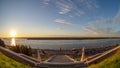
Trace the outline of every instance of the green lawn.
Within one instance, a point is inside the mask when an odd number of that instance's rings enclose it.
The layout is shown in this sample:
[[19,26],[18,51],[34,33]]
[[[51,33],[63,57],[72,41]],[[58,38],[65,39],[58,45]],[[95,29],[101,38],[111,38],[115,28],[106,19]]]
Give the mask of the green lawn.
[[12,59],[6,56],[0,52],[0,68],[31,68],[31,67],[20,63],[15,61],[15,60]]
[[120,68],[120,52],[118,53],[117,53],[114,55],[108,58],[101,62],[97,64],[94,64],[88,67],[89,68]]

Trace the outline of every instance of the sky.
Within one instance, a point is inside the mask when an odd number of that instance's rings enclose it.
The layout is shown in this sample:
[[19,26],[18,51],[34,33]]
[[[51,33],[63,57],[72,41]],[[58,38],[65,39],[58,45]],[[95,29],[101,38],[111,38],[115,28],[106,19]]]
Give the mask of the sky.
[[17,35],[15,36],[20,37],[105,37],[120,37],[120,0],[0,0],[0,37],[9,37],[12,30],[16,31]]

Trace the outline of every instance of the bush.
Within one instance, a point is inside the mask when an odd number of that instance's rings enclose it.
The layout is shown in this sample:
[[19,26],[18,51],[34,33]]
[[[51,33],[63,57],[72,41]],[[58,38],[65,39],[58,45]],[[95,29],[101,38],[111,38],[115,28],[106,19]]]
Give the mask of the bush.
[[30,56],[32,56],[32,49],[29,45],[29,47],[24,45],[17,45],[15,46],[11,46],[9,49],[15,52],[24,54]]
[[0,46],[5,47],[5,45],[4,41],[0,39]]

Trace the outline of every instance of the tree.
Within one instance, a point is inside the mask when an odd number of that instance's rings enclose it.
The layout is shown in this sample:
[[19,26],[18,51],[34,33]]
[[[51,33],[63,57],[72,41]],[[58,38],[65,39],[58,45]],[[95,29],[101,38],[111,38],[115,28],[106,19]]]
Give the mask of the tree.
[[32,56],[32,49],[29,45],[29,47],[25,45],[15,45],[17,46],[13,46],[9,48],[11,50],[15,52],[24,54],[30,56]]
[[32,49],[29,45],[28,52],[29,50],[29,56],[32,56]]
[[5,47],[5,45],[4,41],[0,39],[0,46]]

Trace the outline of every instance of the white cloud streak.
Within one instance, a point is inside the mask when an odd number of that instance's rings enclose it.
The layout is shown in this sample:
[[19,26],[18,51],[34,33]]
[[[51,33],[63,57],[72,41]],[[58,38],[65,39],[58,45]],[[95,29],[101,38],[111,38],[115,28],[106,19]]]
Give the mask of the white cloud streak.
[[50,0],[43,0],[43,3],[47,5],[49,4]]
[[70,12],[72,15],[81,16],[88,12],[88,11],[93,10],[99,7],[97,4],[96,0],[43,0],[43,3],[46,4],[52,3],[53,6],[54,4],[55,8],[56,6],[59,11],[57,12],[60,14],[66,14]]
[[69,12],[70,10],[71,12],[72,5],[71,4],[67,4],[57,1],[56,0],[56,4],[57,4],[59,9],[60,9],[59,13],[61,14],[65,14]]
[[75,25],[74,24],[64,19],[56,19],[55,22],[63,24],[71,25]]

